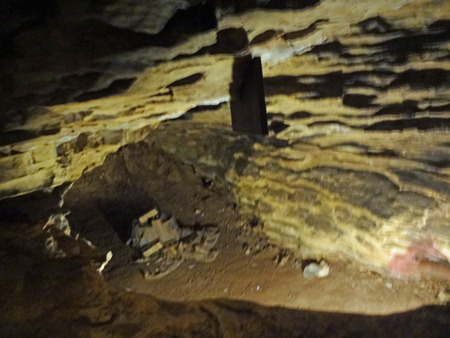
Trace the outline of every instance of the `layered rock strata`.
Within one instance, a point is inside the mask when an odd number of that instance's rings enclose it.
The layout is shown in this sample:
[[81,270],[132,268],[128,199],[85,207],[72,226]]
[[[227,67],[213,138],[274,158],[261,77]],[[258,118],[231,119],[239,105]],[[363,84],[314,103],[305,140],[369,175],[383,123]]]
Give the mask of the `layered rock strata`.
[[[196,170],[213,180],[217,180],[230,187],[237,199],[241,212],[257,215],[264,225],[264,231],[274,243],[290,249],[304,257],[331,258],[339,257],[359,262],[383,273],[388,272],[397,277],[419,277],[424,275],[450,279],[450,235],[448,222],[450,215],[450,194],[449,183],[441,173],[419,162],[404,158],[389,158],[325,148],[312,144],[298,143],[294,144],[274,138],[253,139],[248,136],[235,134],[229,128],[206,126],[202,123],[181,121],[166,123],[146,138],[147,143],[195,166]],[[411,139],[424,137],[420,131],[409,135]],[[416,146],[412,141],[404,145],[405,149]],[[392,143],[396,143],[396,137],[384,136]]]
[[[150,138],[162,148],[172,152],[186,151],[180,158],[226,179],[234,190],[244,210],[257,212],[266,225],[267,234],[276,242],[307,254],[321,255],[337,253],[400,275],[407,273],[414,275],[426,268],[422,263],[445,265],[449,256],[449,220],[450,148],[450,3],[446,1],[355,1],[325,0],[320,2],[306,1],[295,7],[287,0],[284,8],[273,8],[273,2],[258,2],[259,10],[251,1],[229,7],[221,2],[212,18],[210,4],[172,2],[153,27],[146,21],[140,24],[139,5],[134,6],[137,14],[120,16],[120,5],[104,7],[97,18],[81,16],[91,24],[81,27],[73,21],[59,25],[70,28],[55,30],[50,22],[35,30],[27,30],[26,25],[10,34],[12,53],[2,58],[4,99],[1,107],[0,198],[13,196],[75,180],[85,171],[102,164],[106,155],[129,143],[141,140],[162,121],[186,116],[202,124],[196,126],[183,120],[172,134],[155,133],[161,140]],[[233,135],[223,128],[231,122],[221,117],[227,115],[233,56],[251,53],[262,58],[271,135],[277,139],[252,144],[246,136]],[[185,7],[193,11],[173,15],[179,22],[204,15],[208,24],[195,24],[181,32],[169,17]],[[225,144],[233,149],[242,142],[247,145],[225,162],[219,154]],[[97,44],[99,36],[116,37],[109,43]],[[54,37],[54,43],[36,44],[47,36]],[[223,139],[224,145],[213,148],[215,139]],[[75,28],[77,40],[67,40]],[[202,137],[212,141],[203,145]],[[446,269],[438,273],[447,278]]]

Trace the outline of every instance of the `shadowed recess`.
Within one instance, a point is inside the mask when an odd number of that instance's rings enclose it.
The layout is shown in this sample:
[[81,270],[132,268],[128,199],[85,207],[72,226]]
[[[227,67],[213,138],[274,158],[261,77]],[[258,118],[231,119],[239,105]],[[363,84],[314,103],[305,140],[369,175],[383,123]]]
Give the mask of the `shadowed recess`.
[[328,126],[326,125],[333,126],[337,126],[335,125],[342,126],[347,128],[351,128],[352,127],[342,121],[330,120],[328,121],[316,121],[309,124],[308,123],[308,127],[323,126]]
[[0,146],[4,146],[7,145],[21,142],[25,141],[30,140],[39,136],[39,135],[33,132],[29,131],[7,131],[9,132],[4,132],[0,133]]
[[196,53],[192,54],[181,54],[174,58],[174,60],[178,60],[192,57],[193,56],[198,56],[210,54],[210,55],[221,54],[230,54],[238,52],[244,50],[248,45],[248,38],[245,29],[241,28],[227,28],[218,31],[216,37],[216,42],[212,45],[203,47],[199,49]]
[[401,180],[418,185],[427,187],[432,190],[450,196],[450,185],[448,182],[448,177],[443,176],[442,178],[434,174],[431,174],[421,170],[417,169],[407,170],[395,169],[393,170]]
[[373,116],[396,115],[406,115],[409,117],[413,117],[415,113],[419,112],[420,110],[418,107],[418,102],[414,100],[405,100],[405,101],[401,103],[389,104],[384,106],[377,111]]
[[450,41],[450,21],[446,20],[441,20],[429,25],[427,33],[417,33],[405,32],[403,36],[394,38],[378,43],[371,45],[367,45],[364,47],[371,47],[380,48],[383,50],[371,55],[376,56],[380,56],[384,58],[389,58],[390,62],[398,64],[399,63],[405,63],[410,55],[416,55],[426,53],[424,52],[434,50],[439,43]]
[[339,55],[343,53],[345,51],[345,47],[341,42],[337,41],[333,41],[333,42],[317,45],[312,48],[310,52],[306,53],[307,54],[319,54],[319,55],[323,53],[331,53]]
[[132,78],[130,79],[119,79],[115,80],[106,88],[96,91],[89,91],[82,94],[78,96],[74,99],[76,102],[80,102],[92,100],[101,98],[120,94],[125,92],[136,79]]
[[382,34],[389,33],[392,29],[392,25],[391,25],[381,16],[377,15],[377,16],[372,17],[362,21],[358,24],[363,33],[368,34]]
[[311,78],[308,76],[292,76],[286,75],[264,78],[265,92],[267,96],[284,94],[285,95],[289,95],[301,92],[312,92],[316,93],[316,96],[321,98],[332,97],[341,97],[343,93],[344,76],[343,76],[342,72],[334,72],[323,75],[313,77],[318,80],[313,83],[301,83],[300,81],[304,78]]
[[277,134],[286,129],[290,126],[289,125],[279,121],[272,121],[269,126],[269,130],[275,132],[273,133]]
[[317,28],[317,24],[321,22],[328,22],[328,20],[319,20],[313,23],[305,29],[291,32],[288,32],[282,35],[282,38],[287,41],[292,40],[298,39],[314,32]]
[[199,81],[203,78],[204,74],[202,73],[196,73],[189,76],[173,82],[171,84],[167,85],[167,88],[177,87],[182,86],[191,85]]
[[250,45],[254,45],[262,43],[267,41],[277,36],[278,32],[275,30],[268,30],[256,36],[251,40]]
[[357,108],[361,108],[372,107],[372,101],[376,99],[376,96],[372,95],[354,94],[345,94],[343,98],[343,104],[347,106]]
[[308,112],[304,111],[299,111],[291,114],[286,118],[290,120],[295,120],[308,118],[312,116],[312,114]]
[[430,130],[446,129],[450,129],[450,119],[442,118],[418,118],[416,119],[405,119],[384,121],[378,122],[370,125],[364,128],[365,130],[372,131],[378,130],[380,131],[403,130],[407,129]]
[[237,13],[241,13],[254,8],[276,9],[281,10],[293,9],[297,10],[306,9],[318,5],[322,0],[263,0],[265,1],[257,0],[216,0],[217,7],[231,10]]

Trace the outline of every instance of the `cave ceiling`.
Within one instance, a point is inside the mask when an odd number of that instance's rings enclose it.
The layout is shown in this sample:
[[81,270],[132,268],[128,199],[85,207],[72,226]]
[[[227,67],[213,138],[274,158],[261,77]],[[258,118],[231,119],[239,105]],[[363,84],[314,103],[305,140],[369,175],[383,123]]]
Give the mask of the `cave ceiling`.
[[[450,1],[398,0],[357,1],[353,0],[258,1],[130,0],[92,1],[39,1],[39,5],[24,1],[4,1],[0,6],[1,21],[0,150],[0,197],[5,198],[41,189],[48,189],[79,178],[82,173],[102,164],[106,156],[127,144],[147,139],[183,159],[227,180],[244,207],[259,213],[272,239],[294,250],[308,241],[307,250],[324,254],[324,242],[334,252],[340,249],[348,256],[357,256],[360,261],[386,267],[395,249],[407,247],[413,238],[433,241],[432,248],[450,258],[450,232],[448,222],[450,212]],[[201,135],[218,138],[230,132],[229,90],[233,57],[250,53],[262,59],[266,99],[272,141],[256,141],[248,153],[236,151],[233,159],[245,158],[247,171],[240,170],[235,162],[221,163],[232,168],[224,173],[203,158],[178,151],[192,136],[194,144],[201,143]],[[157,140],[153,132],[162,121],[180,119],[175,125],[180,131],[172,135],[170,129]],[[336,240],[344,233],[352,238],[344,249]],[[223,142],[233,144],[246,136],[230,135]],[[209,161],[222,156],[211,150]]]

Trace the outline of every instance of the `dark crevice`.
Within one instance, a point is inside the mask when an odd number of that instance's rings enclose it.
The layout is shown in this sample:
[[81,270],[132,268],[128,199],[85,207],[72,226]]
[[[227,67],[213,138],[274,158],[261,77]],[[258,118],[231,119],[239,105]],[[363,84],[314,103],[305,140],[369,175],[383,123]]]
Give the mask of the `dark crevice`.
[[55,127],[47,128],[43,128],[40,132],[39,134],[45,136],[58,134],[61,130],[60,127],[56,126]]
[[401,103],[389,104],[384,106],[380,109],[373,115],[374,117],[378,116],[393,115],[405,115],[409,117],[412,117],[421,110],[418,107],[418,102],[413,100],[405,100],[405,101]]
[[196,73],[187,77],[177,80],[166,86],[167,88],[171,88],[176,87],[190,85],[194,84],[202,79],[204,75],[203,73]]
[[[432,166],[438,168],[446,168],[450,167],[450,158],[448,153],[446,153],[441,156],[437,156],[436,158],[429,158],[425,159],[419,158],[415,158],[414,160],[421,163]],[[436,156],[435,154],[432,155]]]
[[332,42],[314,46],[311,50],[310,52],[306,53],[307,54],[314,54],[331,53],[335,54],[340,55],[345,51],[345,46],[338,41],[334,41]]
[[424,70],[408,70],[404,72],[399,74],[395,80],[389,85],[389,88],[404,86],[408,86],[415,89],[424,89],[432,87],[450,87],[450,71],[442,69],[426,69]]
[[91,72],[84,74],[80,75],[76,74],[68,75],[61,78],[60,83],[61,87],[67,87],[71,88],[75,90],[85,90],[94,86],[101,77],[103,73],[99,72]]
[[367,156],[372,157],[388,157],[392,158],[393,157],[395,158],[400,156],[397,152],[391,149],[383,149],[375,151],[368,146],[355,142],[343,142],[345,143],[336,144],[328,147],[324,147],[323,149],[327,149],[336,150],[342,151],[341,147],[349,147],[359,149]]
[[304,111],[299,111],[291,114],[286,118],[290,120],[295,120],[308,118],[312,116],[312,114],[308,112]]
[[135,80],[134,78],[130,79],[119,79],[114,81],[106,88],[96,91],[86,92],[78,96],[74,99],[76,102],[80,102],[92,100],[101,98],[120,94],[126,91]]
[[27,131],[10,131],[8,132],[4,132],[0,133],[0,146],[3,146],[21,142],[30,140],[39,136],[39,135],[33,132]]
[[345,123],[340,121],[331,120],[329,121],[316,121],[309,124],[308,123],[308,127],[322,126],[327,125],[339,125],[347,127],[352,128],[352,127]]
[[262,43],[267,41],[275,37],[279,34],[276,30],[268,30],[256,36],[251,40],[250,45],[254,45]]
[[221,104],[213,105],[200,105],[193,108],[192,108],[185,113],[176,120],[190,120],[192,119],[194,114],[205,112],[209,112],[216,111],[221,109],[224,103],[219,103]]
[[343,98],[343,104],[350,107],[359,108],[364,108],[373,107],[372,102],[377,97],[373,95],[353,94],[345,94]]
[[438,175],[434,174],[428,173],[424,171],[416,169],[409,170],[393,169],[394,172],[401,180],[421,186],[426,187],[443,194],[450,196],[450,184],[443,179],[441,179]]
[[259,8],[267,9],[284,10],[292,9],[293,10],[300,10],[309,8],[318,5],[322,0],[300,0],[302,1],[294,0],[268,0],[264,1],[256,0],[216,0],[217,7],[219,7],[231,12],[242,13],[248,10]]
[[238,52],[244,49],[248,46],[248,38],[245,29],[241,28],[229,28],[218,31],[217,36],[217,40],[215,44],[209,47],[205,50],[210,54],[229,54],[233,53]]
[[384,121],[378,122],[368,126],[364,128],[364,130],[371,131],[384,131],[403,130],[408,129],[429,130],[446,129],[450,129],[450,119],[442,118],[419,118],[415,119],[407,119]]
[[284,123],[280,121],[273,121],[269,126],[269,130],[275,132],[273,133],[277,134],[286,129],[290,126],[289,125]]
[[406,32],[404,36],[391,39],[375,44],[365,46],[367,47],[382,48],[381,55],[390,56],[392,62],[397,64],[406,62],[410,54],[422,54],[427,51],[435,49],[436,44],[443,42],[450,41],[450,20],[440,20],[428,26],[428,32],[424,33],[416,34]]
[[[291,95],[297,93],[308,93],[310,99],[317,98],[342,97],[344,105],[357,108],[372,108],[380,106],[372,102],[376,99],[376,95],[348,94],[344,93],[355,87],[374,89],[380,92],[384,92],[394,88],[406,86],[419,90],[439,87],[450,88],[450,71],[441,69],[426,69],[424,70],[408,70],[402,73],[397,73],[389,71],[361,71],[349,73],[336,72],[320,75],[315,75],[290,76],[286,75],[270,77],[264,79],[267,96],[276,95]],[[385,115],[397,109],[402,113],[409,115],[418,111],[413,100],[406,100],[404,103],[387,107],[383,111],[381,106],[380,108],[379,115]],[[394,78],[390,83],[382,86],[373,84],[373,78],[386,79]],[[450,109],[450,105],[447,104],[440,107],[431,107],[429,111],[445,111]]]
[[450,111],[450,104],[444,104],[446,105],[436,106],[430,106],[426,108],[428,111],[433,112],[437,112]]
[[317,24],[321,22],[328,22],[328,20],[318,20],[305,29],[286,33],[282,35],[282,38],[287,41],[301,38],[314,32],[317,28]]
[[179,9],[166,23],[163,29],[157,34],[140,33],[128,28],[119,28],[98,19],[92,18],[81,20],[61,19],[63,9],[57,6],[50,6],[56,12],[52,15],[41,15],[33,26],[8,33],[7,39],[1,39],[7,42],[1,44],[7,49],[12,51],[12,55],[26,57],[30,54],[41,57],[48,57],[54,54],[71,56],[75,53],[79,57],[84,57],[88,60],[92,60],[92,58],[120,52],[135,50],[142,47],[150,46],[171,47],[183,41],[189,36],[217,28],[214,3],[208,0],[200,4],[183,9]]
[[270,121],[276,120],[279,121],[284,121],[284,114],[282,113],[267,113],[267,119]]
[[194,56],[224,54],[231,54],[239,52],[247,48],[249,43],[247,34],[244,28],[227,28],[221,30],[217,32],[216,41],[213,45],[203,47],[193,54],[181,54],[174,58],[174,60],[179,60],[187,58],[190,58]]
[[187,35],[191,35],[211,30],[217,28],[217,19],[215,13],[215,7],[213,1],[208,0],[201,4],[190,7],[184,10],[178,10],[172,18],[167,23],[162,31],[158,35],[158,42],[160,45],[167,46],[167,43],[173,45],[183,40]]
[[379,16],[374,16],[363,21],[358,24],[363,33],[368,34],[381,34],[390,33],[392,30],[392,25],[389,24],[383,17]]
[[190,109],[185,113],[196,113],[206,111],[214,111],[218,110],[222,107],[223,103],[220,103],[216,105],[200,105]]
[[[301,92],[315,92],[317,97],[321,98],[334,97],[341,97],[344,83],[344,77],[342,72],[334,72],[319,76],[314,76],[319,80],[313,83],[302,83],[298,81],[304,77],[290,76],[281,76],[269,77],[264,79],[265,89],[266,96],[279,95],[283,94],[285,95],[289,95]],[[305,75],[304,78],[309,78],[310,76]]]
[[379,157],[384,157],[397,158],[401,156],[395,151],[390,149],[383,149],[379,151],[370,150],[369,148],[369,150],[367,153],[368,156]]

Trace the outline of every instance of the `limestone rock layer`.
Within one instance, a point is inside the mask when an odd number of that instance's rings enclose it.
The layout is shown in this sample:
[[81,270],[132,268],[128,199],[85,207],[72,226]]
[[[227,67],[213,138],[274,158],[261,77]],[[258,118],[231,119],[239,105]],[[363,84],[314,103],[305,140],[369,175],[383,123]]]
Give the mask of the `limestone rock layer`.
[[258,216],[264,225],[264,231],[274,243],[284,246],[305,257],[344,258],[359,262],[384,273],[388,272],[397,277],[418,277],[431,274],[448,279],[450,275],[448,260],[450,256],[450,234],[449,230],[450,202],[448,182],[436,171],[419,163],[407,159],[376,157],[327,149],[316,145],[301,143],[293,144],[273,138],[265,139],[253,139],[249,136],[232,133],[228,128],[206,126],[200,122],[167,122],[145,139],[147,143],[195,166],[198,171],[229,186],[236,196],[241,212]]
[[[227,181],[245,210],[258,213],[265,224],[267,233],[275,242],[311,255],[339,253],[396,274],[417,274],[426,269],[435,271],[448,264],[450,227],[449,223],[450,165],[450,2],[417,0],[371,1],[284,1],[281,7],[271,1],[215,2],[171,1],[163,12],[140,5],[136,0],[109,1],[92,16],[88,7],[79,12],[80,20],[40,21],[30,30],[25,22],[10,22],[1,67],[3,79],[1,101],[0,198],[13,196],[75,180],[85,171],[102,164],[106,155],[131,142],[141,141],[149,132],[152,142]],[[271,141],[255,142],[229,132],[229,88],[233,57],[247,53],[262,57]],[[156,133],[165,143],[154,138],[152,132],[162,121],[183,117],[169,138],[163,133]],[[245,144],[225,162],[219,154],[227,144],[232,148]],[[224,139],[224,144],[214,148],[214,139]],[[212,140],[203,146],[202,136]],[[438,273],[448,276],[445,269]]]

